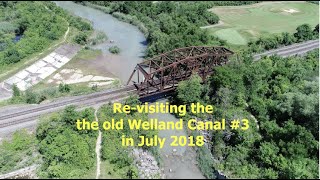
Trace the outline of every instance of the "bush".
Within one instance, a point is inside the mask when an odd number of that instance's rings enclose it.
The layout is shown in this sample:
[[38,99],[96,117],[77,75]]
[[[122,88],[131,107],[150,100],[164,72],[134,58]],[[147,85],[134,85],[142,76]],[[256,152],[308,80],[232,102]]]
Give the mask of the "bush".
[[94,85],[90,88],[95,91],[99,90],[98,89],[98,88],[97,84]]
[[109,48],[109,52],[113,54],[119,54],[120,52],[120,48],[116,46],[113,46]]
[[108,38],[106,34],[104,32],[98,31],[94,38],[91,40],[91,44],[94,45],[99,44],[107,40]]
[[71,89],[69,85],[67,84],[59,84],[59,92],[64,93],[69,93]]
[[19,89],[16,85],[15,83],[12,88],[13,90],[13,97],[19,97],[21,94]]
[[75,36],[74,40],[77,44],[84,45],[87,43],[88,35],[86,33],[82,32],[80,33],[79,34]]
[[27,90],[25,93],[25,97],[26,103],[31,104],[37,104],[38,102],[38,95],[31,90]]

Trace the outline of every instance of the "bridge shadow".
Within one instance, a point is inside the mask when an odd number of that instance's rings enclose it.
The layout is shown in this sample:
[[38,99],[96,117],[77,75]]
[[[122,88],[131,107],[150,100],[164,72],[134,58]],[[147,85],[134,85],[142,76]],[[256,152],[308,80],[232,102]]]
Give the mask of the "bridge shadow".
[[171,100],[171,99],[175,93],[175,92],[173,89],[172,91],[164,92],[159,93],[145,97],[139,98],[139,99],[142,103],[147,102],[152,103],[158,101],[158,100],[167,99]]
[[139,43],[145,46],[149,45],[148,44],[147,40],[146,40],[139,42]]

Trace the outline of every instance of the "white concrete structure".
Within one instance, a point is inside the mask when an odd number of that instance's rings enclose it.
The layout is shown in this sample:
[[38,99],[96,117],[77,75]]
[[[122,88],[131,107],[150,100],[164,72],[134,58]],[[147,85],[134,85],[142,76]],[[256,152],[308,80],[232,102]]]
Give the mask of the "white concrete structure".
[[37,62],[21,71],[16,74],[10,78],[4,81],[4,84],[8,87],[12,87],[13,84],[16,84],[19,89],[23,91],[38,83],[46,78],[52,74],[58,69],[60,68],[71,60],[76,54],[80,49],[80,47],[76,47],[71,45],[66,44],[61,46],[51,53],[42,59],[38,60]]

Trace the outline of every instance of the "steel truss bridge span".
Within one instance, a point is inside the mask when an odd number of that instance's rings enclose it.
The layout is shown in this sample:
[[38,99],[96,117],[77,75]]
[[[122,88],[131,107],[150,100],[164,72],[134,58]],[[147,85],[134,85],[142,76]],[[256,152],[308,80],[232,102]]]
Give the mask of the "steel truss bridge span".
[[[137,90],[140,97],[146,97],[158,93],[174,90],[177,86],[179,82],[188,79],[193,73],[197,73],[204,81],[207,77],[207,76],[213,73],[213,67],[218,66],[225,65],[228,61],[228,57],[234,54],[232,51],[224,47],[193,46],[189,47],[181,48],[175,50],[164,53],[152,58],[137,64],[129,79],[127,83],[128,85],[132,81]],[[133,81],[133,76],[136,75],[136,81]]]

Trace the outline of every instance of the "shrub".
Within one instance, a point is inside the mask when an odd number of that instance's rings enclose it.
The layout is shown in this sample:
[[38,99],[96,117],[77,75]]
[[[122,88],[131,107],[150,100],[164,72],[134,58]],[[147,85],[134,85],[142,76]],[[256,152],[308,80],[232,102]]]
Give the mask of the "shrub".
[[69,85],[67,84],[59,84],[59,92],[63,93],[67,93],[70,92],[71,89]]
[[38,102],[38,95],[31,90],[27,90],[25,94],[25,97],[26,103],[31,104],[37,104]]
[[120,48],[116,46],[113,46],[109,48],[109,52],[111,52],[113,54],[119,54],[120,52]]
[[77,44],[84,45],[87,43],[88,35],[86,33],[82,32],[80,33],[79,34],[75,36],[74,40]]
[[21,94],[19,89],[16,85],[15,83],[12,88],[13,90],[13,97],[19,97]]

